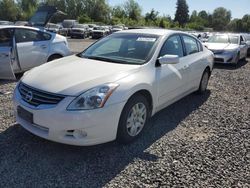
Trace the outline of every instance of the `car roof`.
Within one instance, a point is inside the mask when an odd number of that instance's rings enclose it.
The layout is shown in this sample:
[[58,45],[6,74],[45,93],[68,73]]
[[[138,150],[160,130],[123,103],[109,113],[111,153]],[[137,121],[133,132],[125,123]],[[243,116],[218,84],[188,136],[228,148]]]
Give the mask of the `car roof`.
[[45,29],[35,28],[36,27],[22,26],[8,25],[2,25],[4,26],[0,26],[0,29],[5,29],[12,28],[16,29],[14,28],[28,29],[39,31],[47,31]]
[[137,34],[135,33],[144,34],[152,34],[160,36],[175,34],[177,33],[188,34],[188,33],[180,31],[173,30],[161,29],[132,29],[130,30],[125,30],[117,32],[119,33],[132,33]]

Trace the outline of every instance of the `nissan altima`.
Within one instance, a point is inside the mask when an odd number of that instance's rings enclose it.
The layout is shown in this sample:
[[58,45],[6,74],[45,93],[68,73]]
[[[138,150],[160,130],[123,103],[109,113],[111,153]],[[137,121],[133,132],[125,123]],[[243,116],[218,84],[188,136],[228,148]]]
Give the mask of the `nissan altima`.
[[193,92],[205,93],[213,67],[213,53],[203,46],[199,40],[194,37],[183,32],[157,29],[138,29],[118,32],[101,39],[79,54],[53,61],[35,68],[25,73],[23,77],[17,85],[13,96],[16,118],[17,122],[30,132],[40,137],[57,142],[73,145],[89,146],[116,140],[122,143],[129,143],[142,134],[149,118],[162,109]]
[[237,65],[240,59],[246,59],[247,55],[248,46],[247,46],[245,38],[240,34],[216,34],[212,36],[208,39],[208,40],[204,45],[214,53],[215,59],[214,57],[215,63],[217,63],[233,64]]

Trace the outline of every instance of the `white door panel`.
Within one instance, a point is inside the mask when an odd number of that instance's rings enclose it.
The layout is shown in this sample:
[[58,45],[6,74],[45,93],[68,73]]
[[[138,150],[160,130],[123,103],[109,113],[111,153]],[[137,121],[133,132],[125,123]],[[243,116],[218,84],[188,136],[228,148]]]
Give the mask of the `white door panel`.
[[173,65],[165,65],[161,67],[156,69],[157,80],[158,84],[158,104],[160,107],[163,106],[170,101],[186,92],[188,90],[187,83],[189,79],[189,70],[190,72],[188,65],[180,58],[180,63]]
[[0,47],[0,79],[15,79],[15,76],[13,72],[12,66],[12,62],[11,55],[12,47]]
[[37,42],[29,42],[17,43],[17,49],[20,65],[23,71],[40,65],[46,62],[49,49],[49,46],[47,41],[39,41]]
[[190,69],[189,79],[187,85],[189,89],[191,89],[199,87],[200,79],[202,74],[205,69],[206,62],[205,64],[206,59],[205,59],[203,51],[198,53],[192,54],[188,56],[184,57],[186,58],[185,61],[187,62]]

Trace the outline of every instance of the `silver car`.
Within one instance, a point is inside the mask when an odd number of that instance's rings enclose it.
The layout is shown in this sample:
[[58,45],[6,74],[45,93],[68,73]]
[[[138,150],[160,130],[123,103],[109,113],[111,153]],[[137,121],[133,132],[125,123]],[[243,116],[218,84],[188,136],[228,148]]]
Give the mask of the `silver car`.
[[244,37],[248,46],[248,52],[247,53],[249,57],[250,55],[250,34],[243,34]]
[[209,50],[211,50],[214,54],[214,59],[215,63],[233,64],[237,65],[240,59],[245,59],[247,56],[247,51],[248,47],[244,38],[241,34],[216,34],[212,36],[207,40],[209,41],[204,44]]

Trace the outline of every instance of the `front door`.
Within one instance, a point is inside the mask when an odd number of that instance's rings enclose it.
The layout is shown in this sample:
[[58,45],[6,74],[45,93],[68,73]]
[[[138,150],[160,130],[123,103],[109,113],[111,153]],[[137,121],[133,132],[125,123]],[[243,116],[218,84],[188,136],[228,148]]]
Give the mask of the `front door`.
[[15,77],[12,66],[14,59],[13,53],[14,51],[13,37],[13,33],[11,29],[0,29],[0,79],[15,79]]
[[180,59],[180,63],[176,64],[161,65],[161,67],[156,68],[156,73],[158,85],[158,104],[159,108],[161,108],[170,103],[184,94],[188,89],[187,84],[189,77],[189,68],[187,63],[185,60],[181,39],[179,35],[174,35],[167,39],[165,43],[162,48],[159,56],[161,57],[165,55],[178,55]]

